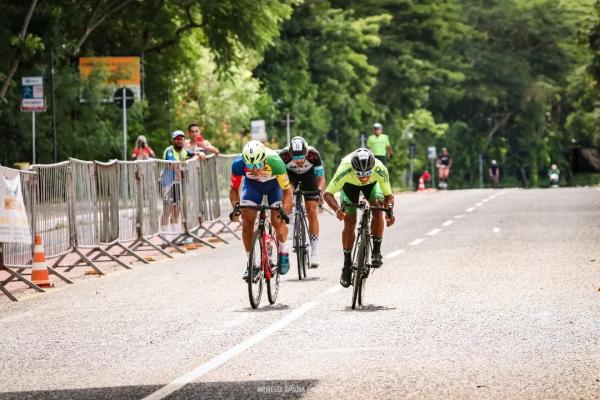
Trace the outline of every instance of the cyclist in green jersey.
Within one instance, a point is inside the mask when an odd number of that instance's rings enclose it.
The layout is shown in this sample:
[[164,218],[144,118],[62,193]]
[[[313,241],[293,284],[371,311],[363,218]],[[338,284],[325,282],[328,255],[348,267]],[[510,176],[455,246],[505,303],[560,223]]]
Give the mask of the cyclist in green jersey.
[[[333,195],[341,191],[340,201],[343,205],[346,199],[351,203],[357,204],[361,191],[371,205],[389,207],[393,207],[394,199],[391,188],[387,169],[382,162],[376,159],[371,151],[365,148],[360,148],[343,158],[339,167],[325,190],[324,199],[327,203],[336,213],[337,218],[344,221],[344,228],[342,234],[342,240],[344,256],[344,263],[340,283],[344,287],[350,286],[351,280],[351,253],[355,238],[356,216],[356,207],[346,207],[343,211]],[[372,220],[371,229],[373,239],[372,262],[372,267],[377,268],[382,266],[381,246],[384,227],[384,217],[381,211],[374,211]],[[392,215],[386,215],[385,220],[388,227],[394,223],[395,219]]]

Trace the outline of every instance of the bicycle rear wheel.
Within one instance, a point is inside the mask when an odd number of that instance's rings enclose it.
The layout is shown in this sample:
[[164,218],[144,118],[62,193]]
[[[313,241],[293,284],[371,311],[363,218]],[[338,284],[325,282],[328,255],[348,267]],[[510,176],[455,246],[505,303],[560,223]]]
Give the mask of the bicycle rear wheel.
[[366,268],[367,254],[367,241],[363,232],[359,238],[358,250],[356,254],[356,270],[354,271],[353,282],[352,309],[355,309],[357,301],[358,300],[359,305],[362,305],[363,274],[364,268]]
[[[279,281],[280,277],[279,270],[277,265],[272,265],[270,260],[268,260],[268,264],[272,271],[271,276],[267,281],[266,279],[267,291],[268,299],[270,304],[274,304],[277,299],[279,288]],[[278,244],[275,240],[272,251],[275,252],[275,259],[277,260],[279,259],[278,248]]]
[[258,229],[254,234],[252,240],[252,245],[248,262],[248,292],[250,303],[253,308],[257,308],[260,303],[263,288],[264,272],[262,268],[262,262],[267,256],[265,247],[262,238],[262,233]]

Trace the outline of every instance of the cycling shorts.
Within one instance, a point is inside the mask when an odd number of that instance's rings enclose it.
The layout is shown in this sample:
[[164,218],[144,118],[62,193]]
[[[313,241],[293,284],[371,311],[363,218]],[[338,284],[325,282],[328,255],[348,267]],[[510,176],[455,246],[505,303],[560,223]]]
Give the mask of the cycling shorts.
[[[362,192],[364,197],[370,201],[384,201],[384,196],[377,181],[370,184],[362,186],[358,186],[347,183],[343,186],[340,197],[340,203],[343,205],[345,201],[355,204],[357,204],[359,200],[360,194]],[[345,209],[347,214],[352,215],[356,215],[356,207],[352,207],[346,206]]]
[[245,177],[243,186],[240,204],[243,205],[258,205],[262,204],[263,196],[267,196],[268,205],[272,207],[280,204],[283,197],[283,192],[276,178],[274,179],[263,182],[246,178]]

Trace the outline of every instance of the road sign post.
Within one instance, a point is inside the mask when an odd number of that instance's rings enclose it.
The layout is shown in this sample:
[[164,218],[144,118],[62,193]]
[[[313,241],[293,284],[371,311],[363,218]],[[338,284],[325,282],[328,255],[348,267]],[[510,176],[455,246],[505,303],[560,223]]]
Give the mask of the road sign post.
[[432,188],[436,188],[435,181],[435,161],[437,158],[436,147],[434,146],[429,146],[428,149],[428,159],[429,159],[431,163],[431,167],[432,173],[431,171],[432,181]]
[[123,122],[123,153],[122,158],[126,162],[128,153],[127,148],[127,108],[129,108],[133,105],[135,98],[134,93],[130,88],[123,87],[116,90],[113,99],[114,103],[117,107],[122,108]]
[[32,164],[36,164],[36,150],[35,146],[36,140],[36,111],[45,111],[46,109],[44,94],[43,77],[39,76],[34,77],[22,77],[22,91],[21,111],[26,112],[32,112]]

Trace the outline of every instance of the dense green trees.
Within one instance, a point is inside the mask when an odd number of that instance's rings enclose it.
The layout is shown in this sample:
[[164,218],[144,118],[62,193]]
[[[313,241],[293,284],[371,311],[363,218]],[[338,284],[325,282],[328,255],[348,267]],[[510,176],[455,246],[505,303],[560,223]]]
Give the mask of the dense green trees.
[[[287,112],[294,116],[293,134],[302,134],[321,149],[330,167],[359,143],[360,134],[370,134],[372,122],[381,121],[396,150],[390,169],[396,186],[403,186],[408,166],[407,145],[417,145],[416,173],[427,167],[426,146],[448,147],[454,160],[453,186],[478,186],[480,157],[485,170],[492,157],[500,162],[507,183],[538,185],[548,164],[555,161],[570,176],[569,155],[574,146],[600,146],[598,80],[600,76],[600,3],[590,0],[443,0],[287,0],[231,0],[209,1],[154,0],[16,1],[1,2],[0,8],[0,93],[0,162],[6,164],[30,159],[30,115],[19,112],[20,76],[44,74],[48,103],[52,108],[50,86],[52,61],[56,88],[56,122],[59,146],[58,159],[72,157],[105,159],[120,156],[120,110],[100,101],[97,78],[79,82],[78,56],[139,56],[143,58],[145,100],[132,108],[129,121],[131,144],[137,134],[146,134],[157,151],[168,143],[168,132],[196,120],[202,124],[208,137],[227,151],[235,151],[245,139],[250,119],[265,119],[274,146],[285,142],[285,127],[281,121]],[[52,116],[51,109],[38,115],[38,161],[52,162]],[[88,102],[78,101],[83,92]]]

